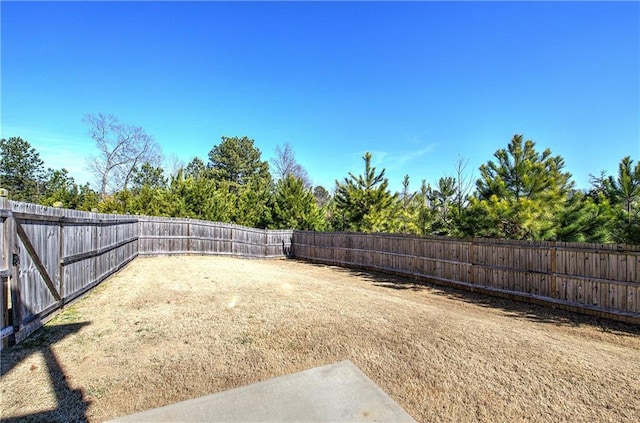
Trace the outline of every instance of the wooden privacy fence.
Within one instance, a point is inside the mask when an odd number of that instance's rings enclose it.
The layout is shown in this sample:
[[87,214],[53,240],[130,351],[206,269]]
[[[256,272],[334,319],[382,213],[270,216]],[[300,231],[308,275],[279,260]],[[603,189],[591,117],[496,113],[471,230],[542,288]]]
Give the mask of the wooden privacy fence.
[[550,305],[575,311],[640,324],[640,246],[552,242],[535,242],[488,239],[474,239],[426,238],[380,234],[338,233],[326,233],[294,231],[292,247],[296,258],[343,266],[376,270],[528,302]]
[[188,219],[162,218],[93,213],[15,202],[0,197],[0,216],[2,220],[2,230],[0,236],[0,249],[2,260],[0,267],[2,312],[0,319],[1,348],[10,337],[17,343],[41,326],[57,310],[92,288],[140,255],[189,254],[214,254],[269,258],[289,256],[292,231],[271,231],[226,224]]
[[0,214],[2,229],[0,236],[0,300],[2,307],[0,318],[0,333],[3,343],[12,336],[16,343],[30,334],[57,310],[95,286],[139,255],[192,254],[209,254],[267,258],[288,256],[342,266],[363,268],[393,273],[514,299],[555,306],[629,322],[640,323],[640,246],[515,241],[482,239],[460,240],[444,238],[425,238],[379,234],[329,233],[283,230],[278,231],[255,229],[236,225],[185,219],[91,213],[9,201],[0,197]]
[[2,277],[2,315],[0,323],[3,341],[12,334],[18,343],[43,324],[44,319],[70,301],[81,295],[124,266],[138,255],[137,219],[126,216],[92,213],[47,207],[33,204],[13,202],[0,197],[3,230],[1,247],[3,260]]
[[211,254],[216,255],[230,255],[255,258],[275,258],[289,255],[292,230],[265,230],[224,223],[187,219],[154,217],[140,216],[139,221],[139,255],[186,255],[190,254],[203,255]]

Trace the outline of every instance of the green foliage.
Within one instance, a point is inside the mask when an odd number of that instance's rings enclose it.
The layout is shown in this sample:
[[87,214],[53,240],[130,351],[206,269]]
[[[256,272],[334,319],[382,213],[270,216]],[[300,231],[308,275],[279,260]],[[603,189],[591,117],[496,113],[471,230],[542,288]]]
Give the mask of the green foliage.
[[379,172],[371,164],[371,153],[364,154],[365,167],[362,175],[349,174],[340,184],[337,180],[335,197],[320,185],[312,189],[307,179],[296,176],[297,165],[291,147],[286,145],[275,165],[282,175],[275,185],[260,152],[247,137],[222,137],[222,143],[210,150],[208,166],[198,156],[168,179],[162,168],[147,161],[133,168],[125,177],[131,186],[102,197],[87,184],[79,187],[66,169],[43,171],[44,165],[37,151],[26,141],[18,137],[1,140],[0,185],[9,190],[11,199],[48,205],[61,204],[66,208],[114,213],[182,217],[232,223],[261,228],[284,228],[368,232],[393,232],[422,235],[469,236],[577,242],[640,244],[640,165],[627,156],[621,159],[616,176],[607,176],[604,172],[591,180],[592,186],[588,192],[572,190],[571,174],[563,171],[565,161],[559,156],[552,156],[549,149],[537,153],[534,141],[523,141],[522,135],[515,135],[505,149],[497,150],[492,160],[481,166],[475,193],[470,193],[470,180],[463,173],[466,162],[459,159],[455,177],[441,177],[433,188],[423,179],[419,191],[411,192],[409,175],[405,175],[401,192],[393,194],[389,191],[384,169]]
[[611,229],[611,236],[614,242],[621,243],[636,244],[640,244],[640,162],[633,164],[634,162],[628,155],[621,160],[619,164],[617,177],[610,176],[602,179],[601,186],[603,190],[603,194],[611,204],[613,208],[613,221]]
[[559,241],[574,242],[607,243],[611,241],[610,228],[613,216],[612,210],[608,201],[601,194],[598,202],[589,196],[580,191],[577,191],[572,193],[565,209],[560,213],[557,238]]
[[164,175],[164,170],[158,166],[154,166],[148,162],[145,162],[140,168],[136,167],[133,167],[131,179],[133,191],[140,191],[143,187],[152,188],[161,188],[166,187],[168,181],[167,180]]
[[136,190],[131,205],[131,212],[136,214],[152,216],[165,216],[170,217],[175,216],[176,209],[174,205],[176,200],[175,196],[169,189],[147,185],[143,185],[142,187]]
[[42,204],[51,206],[57,203],[62,203],[63,207],[67,208],[78,209],[81,202],[80,189],[72,177],[70,177],[66,169],[56,170],[49,168],[46,175],[44,185],[44,194],[40,200]]
[[273,220],[272,227],[278,229],[318,230],[321,227],[322,221],[320,210],[310,189],[306,189],[304,181],[296,177],[292,174],[288,174],[285,178],[278,181],[276,185],[273,201]]
[[218,182],[214,180],[202,177],[198,178],[189,177],[185,179],[184,174],[181,170],[171,181],[170,189],[172,194],[172,201],[171,210],[169,214],[173,216],[188,217],[206,220],[225,222],[232,222],[235,208],[235,198],[237,197],[230,192],[230,183],[224,181]]
[[405,175],[403,182],[403,188],[398,199],[397,208],[397,215],[396,228],[398,232],[410,234],[419,234],[418,217],[419,203],[417,194],[410,191],[410,179],[409,175]]
[[320,207],[324,207],[330,202],[331,198],[331,196],[329,192],[322,186],[316,186],[313,190],[313,194],[317,204]]
[[535,143],[530,140],[523,142],[523,135],[515,135],[506,149],[498,149],[494,155],[498,162],[491,161],[480,166],[481,177],[476,182],[478,199],[488,199],[495,195],[499,198],[513,199],[518,200],[522,198],[529,199],[536,199],[545,198],[554,199],[567,194],[572,185],[571,174],[562,172],[564,165],[564,159],[560,156],[552,157],[549,148],[539,154],[535,149]]
[[456,222],[455,218],[457,214],[455,199],[457,188],[456,180],[452,177],[441,177],[438,182],[438,189],[431,191],[430,202],[432,210],[432,233],[436,235],[445,236],[456,236]]
[[85,211],[91,211],[98,208],[99,200],[99,194],[90,187],[89,183],[88,183],[79,187],[79,197],[77,209]]
[[552,157],[549,148],[541,153],[536,152],[534,142],[529,140],[524,143],[521,135],[515,135],[506,149],[500,149],[494,155],[498,162],[490,161],[480,167],[481,177],[476,181],[477,192],[470,205],[473,210],[469,217],[472,221],[470,227],[475,236],[521,239],[542,240],[557,239],[559,217],[565,206],[572,184],[570,174],[562,171],[564,167],[564,161],[561,156]]
[[190,163],[188,164],[184,170],[184,176],[194,178],[204,177],[206,172],[206,167],[203,161],[199,157],[194,157]]
[[0,139],[0,187],[7,189],[9,192],[9,198],[16,201],[38,202],[43,189],[44,175],[43,161],[40,159],[39,154],[27,141],[19,137],[11,137],[10,139]]
[[270,179],[256,178],[250,179],[248,184],[242,186],[237,195],[238,199],[234,216],[235,223],[242,225],[259,228],[265,228],[269,227],[272,221],[271,198],[272,184]]
[[385,169],[377,173],[376,168],[371,166],[371,155],[368,151],[363,158],[365,162],[365,174],[359,176],[349,173],[349,178],[345,178],[343,183],[336,182],[336,192],[335,196],[338,218],[342,217],[342,230],[347,230],[359,232],[382,232],[389,231],[395,219],[395,203],[397,199],[397,194],[392,195],[388,189],[388,179],[384,177]]
[[426,182],[423,178],[420,191],[414,196],[416,207],[416,222],[417,234],[425,236],[431,233],[431,230],[433,218],[433,213],[430,205],[432,193],[431,187]]
[[209,153],[209,158],[210,162],[209,167],[212,171],[213,178],[222,181],[227,181],[239,185],[246,185],[254,178],[270,180],[269,166],[267,162],[261,160],[261,153],[259,149],[254,146],[254,140],[247,137],[227,137],[223,136],[220,144],[215,146]]

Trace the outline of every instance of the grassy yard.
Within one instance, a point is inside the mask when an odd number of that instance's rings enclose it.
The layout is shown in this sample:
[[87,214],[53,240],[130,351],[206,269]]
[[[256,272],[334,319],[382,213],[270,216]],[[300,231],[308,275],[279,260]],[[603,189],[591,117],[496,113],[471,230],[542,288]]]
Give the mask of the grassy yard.
[[76,420],[101,421],[347,359],[354,363],[418,421],[431,422],[596,421],[633,422],[640,416],[640,328],[448,289],[416,284],[389,276],[285,260],[263,261],[216,257],[163,257],[138,259],[54,319],[25,342],[2,352],[1,411],[3,420],[65,421]]

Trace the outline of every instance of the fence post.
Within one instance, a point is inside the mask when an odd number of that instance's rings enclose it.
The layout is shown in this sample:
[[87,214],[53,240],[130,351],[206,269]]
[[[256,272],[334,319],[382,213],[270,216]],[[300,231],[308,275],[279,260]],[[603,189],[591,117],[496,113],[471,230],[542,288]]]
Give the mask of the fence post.
[[476,239],[472,237],[471,241],[469,253],[469,260],[470,264],[469,269],[469,281],[472,285],[476,283],[476,279],[475,274],[474,265],[476,262],[475,249]]
[[12,314],[14,333],[14,337],[18,333],[21,327],[22,319],[22,315],[21,311],[22,305],[22,298],[20,292],[20,280],[19,276],[20,268],[19,258],[20,258],[16,225],[15,217],[12,214],[11,210],[9,210],[9,215],[7,219],[8,225],[8,243],[9,257],[11,268],[10,287],[12,310]]
[[59,295],[61,299],[60,302],[61,309],[64,305],[65,294],[64,289],[64,268],[63,264],[64,252],[64,216],[62,216],[60,220],[59,233]]
[[[0,320],[0,330],[4,330],[9,321],[9,295],[10,297],[9,284],[10,273],[12,266],[12,251],[9,233],[9,225],[8,216],[4,216],[5,212],[8,214],[9,208],[6,189],[0,192],[0,209],[3,213],[2,233],[0,233],[2,250],[2,261],[0,269],[3,273],[0,279],[0,305],[1,309]],[[8,336],[3,334],[0,343],[0,351],[8,345]]]
[[557,248],[554,241],[553,246],[549,249],[550,259],[551,282],[550,285],[551,293],[551,298],[556,299],[557,297],[557,291],[556,293],[557,285],[556,262],[556,255]]
[[190,220],[187,220],[187,253],[189,254],[191,250],[191,245],[190,226]]

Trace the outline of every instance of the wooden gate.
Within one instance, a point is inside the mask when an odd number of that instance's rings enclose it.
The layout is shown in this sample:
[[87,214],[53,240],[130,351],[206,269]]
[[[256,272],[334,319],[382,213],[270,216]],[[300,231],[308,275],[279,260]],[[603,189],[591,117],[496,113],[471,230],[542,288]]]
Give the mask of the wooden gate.
[[138,253],[137,220],[127,216],[98,214],[9,201],[2,197],[0,212],[2,219],[2,232],[0,248],[2,252],[2,319],[1,323],[2,347],[11,337],[17,343],[41,326],[56,311],[90,289],[134,259]]

